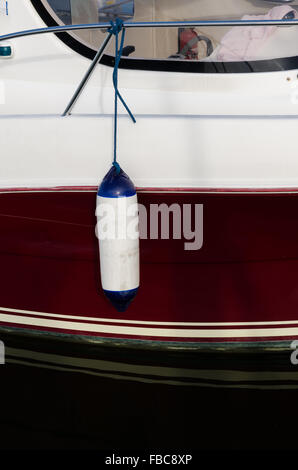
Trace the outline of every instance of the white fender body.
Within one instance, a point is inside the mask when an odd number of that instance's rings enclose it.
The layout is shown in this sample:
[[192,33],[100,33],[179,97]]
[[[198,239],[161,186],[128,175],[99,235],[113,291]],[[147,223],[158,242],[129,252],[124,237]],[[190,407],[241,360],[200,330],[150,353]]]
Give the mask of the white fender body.
[[104,179],[99,189],[97,197],[97,236],[99,241],[100,259],[100,267],[102,287],[106,295],[115,307],[120,311],[124,311],[135,296],[139,285],[139,244],[138,221],[138,212],[137,197],[135,189],[131,181],[121,169],[119,174],[113,166]]

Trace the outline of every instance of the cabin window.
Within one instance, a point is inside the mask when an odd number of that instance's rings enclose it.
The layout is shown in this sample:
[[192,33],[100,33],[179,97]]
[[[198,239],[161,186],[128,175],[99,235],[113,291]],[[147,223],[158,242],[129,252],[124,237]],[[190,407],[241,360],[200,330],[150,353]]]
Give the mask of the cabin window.
[[[42,0],[42,3],[53,18],[59,25],[67,24],[85,24],[109,21],[119,17],[125,20],[133,18],[134,12],[134,0]],[[70,34],[85,45],[93,49],[97,49],[102,41],[104,32],[99,30],[83,30]]]
[[[213,64],[214,71],[232,71],[233,67],[219,66],[220,64],[235,63],[241,72],[240,62],[246,64],[244,71],[261,71],[262,63],[274,60],[270,67],[263,70],[279,70],[284,68],[281,61],[277,66],[277,59],[298,57],[298,26],[227,27],[173,28],[147,28],[127,29],[126,45],[131,45],[129,59],[121,64],[128,67],[130,59],[135,59],[134,64],[130,60],[130,66],[137,68],[150,68],[151,63],[154,70],[158,66],[153,64],[156,60],[160,70],[195,70],[213,70],[210,64]],[[36,7],[40,3],[57,24],[68,24],[91,23],[106,21],[119,17],[136,21],[156,21],[246,19],[289,19],[298,18],[298,0],[289,1],[263,0],[31,0]],[[101,44],[105,33],[98,30],[84,31],[68,33],[88,50],[91,57]],[[106,53],[113,56],[113,45],[110,45]],[[259,61],[255,69],[254,65],[247,67],[247,63]],[[109,64],[107,56],[102,61]],[[142,60],[146,60],[146,66],[142,64]],[[297,62],[292,68],[297,68]]]

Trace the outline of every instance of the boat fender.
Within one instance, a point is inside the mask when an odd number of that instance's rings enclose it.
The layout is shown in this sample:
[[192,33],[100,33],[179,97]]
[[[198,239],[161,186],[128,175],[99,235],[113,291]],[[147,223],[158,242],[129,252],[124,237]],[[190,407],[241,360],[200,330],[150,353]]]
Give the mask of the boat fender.
[[134,185],[126,173],[117,165],[112,166],[100,185],[97,196],[97,207],[96,211],[97,219],[97,234],[99,242],[101,280],[103,290],[106,296],[117,310],[121,312],[125,311],[137,293],[139,285],[139,252],[138,211],[136,190]]

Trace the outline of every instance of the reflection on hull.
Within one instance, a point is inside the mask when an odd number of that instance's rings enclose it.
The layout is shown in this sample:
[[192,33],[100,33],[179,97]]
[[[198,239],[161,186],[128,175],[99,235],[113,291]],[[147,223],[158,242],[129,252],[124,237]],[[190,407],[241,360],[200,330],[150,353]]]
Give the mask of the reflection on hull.
[[[297,366],[291,365],[288,353],[254,352],[244,354],[216,353],[195,353],[171,351],[151,351],[147,354],[139,350],[123,351],[118,348],[93,346],[86,349],[85,344],[45,339],[25,338],[20,334],[7,334],[0,333],[7,347],[6,364],[0,366],[1,382],[1,396],[5,405],[2,409],[0,422],[2,430],[0,449],[94,449],[108,452],[108,449],[170,449],[208,450],[253,449],[288,449],[297,447],[295,428],[297,421],[296,399],[298,382],[297,375]],[[223,426],[224,432],[216,433],[219,423]]]
[[174,349],[165,351],[136,349],[132,347],[120,348],[112,343],[90,345],[87,349],[85,342],[73,344],[70,340],[66,341],[63,337],[57,338],[30,335],[24,337],[21,332],[11,330],[7,332],[1,331],[1,336],[6,344],[5,359],[5,367],[23,366],[59,373],[74,374],[84,380],[84,376],[90,376],[96,381],[108,380],[112,383],[126,382],[138,384],[188,388],[207,388],[241,390],[298,390],[298,368],[291,361],[291,351],[261,351],[253,348],[248,352],[235,351],[231,355],[229,351],[219,351],[211,350],[203,352],[185,350],[179,352]]

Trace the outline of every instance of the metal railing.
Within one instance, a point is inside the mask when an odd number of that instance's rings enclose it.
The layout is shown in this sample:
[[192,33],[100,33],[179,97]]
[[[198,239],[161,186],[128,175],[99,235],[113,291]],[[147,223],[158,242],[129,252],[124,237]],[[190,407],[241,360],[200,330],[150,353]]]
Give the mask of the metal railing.
[[[80,83],[66,108],[61,116],[70,115],[72,110],[80,95],[84,89],[94,70],[101,58],[105,49],[110,41],[113,34],[108,31],[110,25],[107,23],[93,23],[91,24],[65,25],[27,30],[6,34],[0,36],[0,42],[6,40],[14,39],[23,37],[51,33],[57,34],[64,32],[74,32],[80,30],[87,30],[100,29],[107,30],[108,35],[99,48],[86,73]],[[204,27],[224,27],[247,26],[283,26],[298,25],[298,19],[284,19],[280,20],[217,20],[213,21],[209,20],[199,21],[178,21],[146,22],[134,22],[128,21],[123,22],[123,27],[127,29],[134,28],[156,28],[173,27],[177,28]]]

